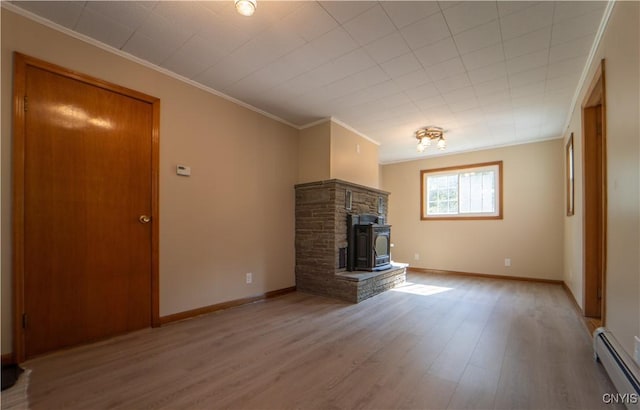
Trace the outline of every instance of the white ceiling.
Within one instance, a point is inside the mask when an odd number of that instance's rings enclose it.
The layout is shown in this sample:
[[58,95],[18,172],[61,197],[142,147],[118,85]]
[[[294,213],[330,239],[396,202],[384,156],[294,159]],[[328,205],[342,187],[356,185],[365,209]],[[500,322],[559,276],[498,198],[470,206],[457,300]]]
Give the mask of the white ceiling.
[[249,18],[237,15],[232,0],[223,1],[139,2],[130,1],[12,2],[15,6],[244,102],[299,127],[331,116],[379,143],[381,163],[412,159],[439,152],[416,153],[414,131],[431,124],[445,128],[449,153],[560,137],[579,81],[606,7],[606,2],[583,1],[536,2],[334,1],[259,1],[255,15]]

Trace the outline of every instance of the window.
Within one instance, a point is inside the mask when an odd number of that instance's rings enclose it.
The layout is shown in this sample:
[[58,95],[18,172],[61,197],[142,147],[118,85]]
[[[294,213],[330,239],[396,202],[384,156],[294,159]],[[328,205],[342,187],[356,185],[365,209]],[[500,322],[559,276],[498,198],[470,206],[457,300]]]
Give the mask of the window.
[[502,161],[421,171],[421,220],[447,219],[502,219]]

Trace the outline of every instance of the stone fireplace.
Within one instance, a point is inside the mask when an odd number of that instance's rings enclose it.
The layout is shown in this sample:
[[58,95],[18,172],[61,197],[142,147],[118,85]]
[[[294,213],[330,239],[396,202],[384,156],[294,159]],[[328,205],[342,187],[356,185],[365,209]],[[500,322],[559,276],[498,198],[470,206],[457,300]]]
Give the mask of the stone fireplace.
[[356,303],[392,288],[405,281],[406,275],[406,265],[392,264],[390,268],[377,271],[347,271],[347,261],[354,251],[353,246],[349,250],[348,229],[348,215],[355,216],[362,215],[377,216],[376,220],[382,222],[386,221],[388,205],[388,192],[336,179],[327,180],[296,185],[296,237],[295,241],[296,253],[296,288],[301,291],[332,297]]

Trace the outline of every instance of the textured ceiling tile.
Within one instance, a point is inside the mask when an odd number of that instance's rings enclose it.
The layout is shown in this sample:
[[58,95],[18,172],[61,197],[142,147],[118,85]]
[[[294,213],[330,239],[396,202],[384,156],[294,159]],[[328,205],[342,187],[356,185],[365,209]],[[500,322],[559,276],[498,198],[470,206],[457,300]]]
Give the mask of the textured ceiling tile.
[[425,68],[425,69],[433,81],[441,80],[459,74],[464,73],[466,70],[460,58],[456,58]]
[[579,56],[572,58],[563,60],[558,62],[552,63],[548,66],[547,78],[551,79],[557,77],[578,73],[585,64],[586,56]]
[[304,71],[309,71],[331,60],[328,56],[317,52],[317,50],[311,42],[292,51],[281,58],[284,63],[304,68]]
[[547,71],[547,66],[542,66],[542,67],[531,70],[526,71],[517,73],[509,76],[509,83],[512,88],[519,87],[532,83],[542,82],[546,79]]
[[466,31],[454,36],[457,47],[461,54],[465,54],[487,47],[501,43],[501,37],[500,28],[497,20]]
[[351,51],[358,47],[358,46],[355,42],[343,28],[339,27],[331,31],[314,40],[310,43],[316,51],[318,53],[329,59],[332,59]]
[[484,114],[481,109],[473,108],[459,112],[454,114],[459,126],[463,127],[476,124],[485,123],[486,119]]
[[484,96],[509,90],[509,85],[507,77],[502,77],[497,79],[486,82],[480,84],[474,85],[474,88],[478,97],[483,98]]
[[586,14],[554,24],[551,39],[551,44],[555,45],[576,39],[588,35],[592,35],[596,32],[602,17],[602,12],[598,10]]
[[532,53],[521,56],[513,59],[507,60],[507,70],[510,75],[547,65],[549,61],[549,53],[546,49],[541,51]]
[[15,1],[13,4],[47,19],[62,26],[73,29],[75,26],[85,6],[85,2],[83,1],[57,2],[51,1]]
[[427,45],[435,43],[450,36],[450,33],[443,16],[441,13],[438,13],[413,23],[401,29],[400,31],[410,47],[415,50],[423,47]]
[[544,49],[548,49],[550,47],[551,35],[551,25],[543,28],[512,39],[504,42],[504,48],[505,58],[510,59]]
[[385,1],[380,3],[394,23],[398,28],[402,28],[421,19],[440,12],[440,8],[436,2],[422,1]]
[[443,97],[439,95],[435,95],[435,96],[415,101],[416,106],[420,109],[424,111],[437,106],[445,105],[447,103],[446,102]]
[[496,2],[482,1],[464,2],[453,7],[448,8],[443,11],[444,16],[451,31],[454,35],[483,24],[497,19],[498,13]]
[[560,44],[552,46],[549,55],[549,62],[554,63],[573,58],[588,55],[593,43],[593,35],[583,37]]
[[393,58],[411,52],[405,41],[399,33],[396,31],[391,34],[375,41],[365,46],[367,52],[376,62],[381,63],[385,62]]
[[488,81],[507,76],[506,63],[507,62],[502,61],[488,66],[473,70],[468,71],[468,75],[470,79],[473,84],[479,84]]
[[462,88],[469,87],[471,83],[466,73],[460,73],[462,74],[453,75],[441,80],[435,81],[435,85],[438,90],[442,93],[448,93]]
[[501,18],[500,21],[502,35],[504,40],[508,40],[535,31],[544,27],[552,25],[553,21],[553,12],[554,6],[552,2],[541,2],[541,3]]
[[525,98],[526,100],[525,106],[526,105],[530,104],[533,96],[540,96],[540,100],[544,96],[545,88],[545,84],[544,80],[537,82],[529,83],[525,85],[517,87],[512,87],[511,91],[512,99],[512,103],[516,106],[515,100],[519,98]]
[[[480,105],[476,98],[474,96],[473,98],[458,100],[448,102],[448,104],[452,112],[452,113],[456,114],[462,112],[466,112],[471,109],[478,109]],[[469,117],[464,117],[467,118]]]
[[119,23],[133,29],[137,28],[141,25],[151,12],[152,8],[146,7],[145,2],[125,1],[119,1],[115,2],[111,1],[91,1],[86,4],[85,10],[90,10],[96,13],[115,20]]
[[139,33],[134,33],[134,35],[130,38],[122,49],[122,50],[135,56],[148,61],[156,65],[160,65],[172,54],[177,51],[178,45],[174,43],[173,45],[163,45]]
[[459,56],[458,51],[452,37],[448,37],[431,45],[419,49],[414,52],[416,56],[425,67],[443,62],[445,61]]
[[374,66],[365,70],[352,75],[351,78],[355,81],[362,84],[366,87],[385,82],[391,79],[379,66]]
[[221,47],[230,52],[235,50],[252,39],[250,36],[223,19],[216,16],[213,16],[211,24],[201,28],[197,34],[209,41],[217,47]]
[[195,35],[163,63],[163,67],[190,78],[194,77],[212,66],[229,53],[226,50],[216,46],[209,41],[197,35]]
[[405,90],[413,88],[431,82],[431,79],[428,75],[424,69],[420,68],[420,69],[398,77],[394,77],[394,81],[398,86],[401,90]]
[[541,3],[540,1],[498,1],[497,4],[499,15],[502,17],[521,11],[525,9]]
[[[417,156],[413,135],[416,128],[433,123],[449,129],[449,152],[504,143],[525,142],[536,136],[560,135],[606,2],[421,2],[406,1],[364,2],[261,2],[251,19],[238,15],[231,1],[215,2],[16,2],[10,3],[115,47],[128,39],[122,50],[248,103],[297,125],[333,115],[382,142],[380,158],[401,160]],[[491,134],[488,138],[477,139],[477,132]]]
[[422,100],[426,98],[430,98],[439,96],[440,92],[433,83],[427,83],[404,91],[405,93],[411,100],[416,101]]
[[394,77],[398,77],[404,75],[422,68],[422,67],[418,61],[412,53],[408,53],[381,64],[382,69],[393,78]]
[[320,3],[323,8],[336,19],[339,23],[343,24],[368,10],[376,5],[376,2],[366,1],[322,1]]
[[303,38],[307,41],[311,41],[320,36],[335,28],[338,24],[334,18],[323,8],[318,3],[312,2],[305,2],[301,7],[285,18],[278,24],[289,29]]
[[395,27],[384,11],[381,6],[375,6],[344,24],[343,27],[360,45],[365,45],[390,34],[395,31]]
[[561,1],[555,3],[554,16],[554,23],[570,19],[592,12],[597,12],[601,17],[607,3],[606,1]]
[[118,49],[122,47],[128,39],[133,33],[133,29],[119,23],[111,18],[94,12],[90,10],[85,9],[82,14],[76,26],[76,30],[81,33]]
[[505,58],[502,44],[498,44],[462,55],[462,59],[467,70],[473,70],[503,62]]

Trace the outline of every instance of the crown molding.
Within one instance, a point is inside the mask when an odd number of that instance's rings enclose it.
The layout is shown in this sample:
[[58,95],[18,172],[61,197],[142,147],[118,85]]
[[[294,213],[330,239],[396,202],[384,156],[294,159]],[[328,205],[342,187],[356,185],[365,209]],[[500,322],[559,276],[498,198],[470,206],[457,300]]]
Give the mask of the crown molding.
[[541,143],[543,143],[555,140],[563,139],[562,135],[554,137],[551,137],[543,139],[537,139],[521,141],[510,143],[500,144],[479,148],[473,148],[457,151],[435,152],[431,155],[426,155],[421,157],[395,160],[383,161],[378,162],[381,165],[389,165],[407,162],[417,161],[421,161],[443,157],[469,153],[475,153],[485,151],[505,148],[522,145]]
[[589,54],[581,75],[576,89],[573,96],[569,111],[562,130],[563,136],[568,129],[578,100],[587,79],[587,77],[601,41],[608,24],[608,22],[615,4],[617,0],[609,0],[607,4],[597,31]]
[[335,123],[352,132],[363,138],[376,145],[380,147],[381,143],[369,137],[363,133],[355,129],[339,119],[335,117],[330,117],[330,120]]
[[355,129],[339,119],[335,117],[326,117],[301,126],[298,128],[301,130],[309,128],[327,122],[332,122],[339,125],[344,128],[356,134],[361,137],[380,147],[381,143],[369,137],[363,133]]
[[6,9],[28,19],[79,40],[133,62],[163,74],[169,77],[182,82],[219,97],[269,118],[296,129],[300,129],[299,126],[268,112],[230,96],[213,88],[204,85],[142,59],[141,59],[123,51],[65,27],[12,4],[6,1],[0,1],[0,8]]
[[323,123],[331,121],[331,117],[326,117],[303,125],[297,128],[300,130],[302,130],[313,127],[317,125],[323,124]]

